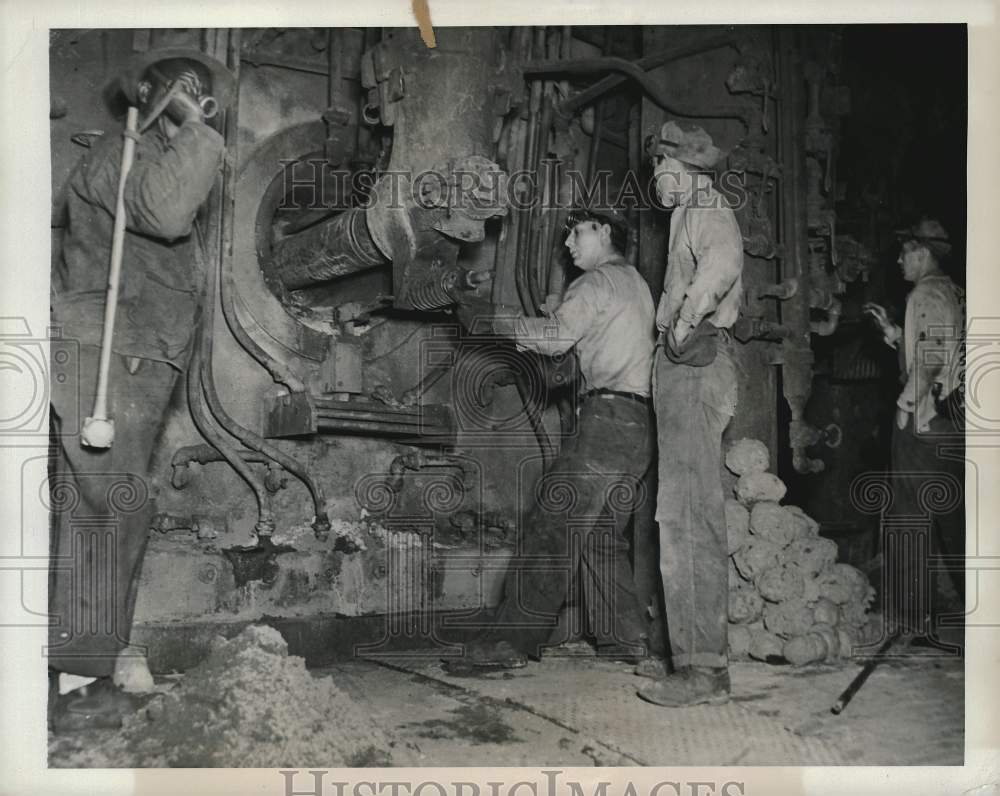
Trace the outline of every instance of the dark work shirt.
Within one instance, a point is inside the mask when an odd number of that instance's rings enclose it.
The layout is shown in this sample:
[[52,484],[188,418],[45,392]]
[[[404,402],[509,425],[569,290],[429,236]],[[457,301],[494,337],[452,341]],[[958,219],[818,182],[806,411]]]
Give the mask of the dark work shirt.
[[[220,169],[224,147],[222,136],[201,122],[184,122],[172,140],[155,131],[146,132],[138,142],[125,190],[126,231],[113,348],[119,354],[163,361],[183,370],[199,315],[204,276],[193,223],[199,207],[204,203]],[[82,157],[67,186],[68,226],[52,282],[53,323],[63,328],[63,336],[90,345],[100,346],[123,142],[122,135],[107,135]]]

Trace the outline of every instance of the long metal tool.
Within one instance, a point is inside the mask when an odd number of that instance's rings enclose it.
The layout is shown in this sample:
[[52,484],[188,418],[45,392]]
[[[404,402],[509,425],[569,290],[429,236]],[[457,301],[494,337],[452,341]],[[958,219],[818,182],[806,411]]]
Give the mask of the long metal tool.
[[886,653],[899,638],[901,633],[898,629],[884,642],[875,655],[865,665],[839,697],[831,708],[831,712],[835,715],[839,715],[866,681],[873,671],[885,658]]
[[110,447],[114,438],[114,420],[108,416],[107,402],[110,365],[123,255],[124,236],[126,228],[126,215],[124,203],[124,191],[127,177],[133,162],[138,128],[138,108],[130,107],[127,113],[113,231],[110,265],[102,335],[102,340],[96,396],[92,414],[85,419],[81,431],[81,443],[88,447],[105,449]]

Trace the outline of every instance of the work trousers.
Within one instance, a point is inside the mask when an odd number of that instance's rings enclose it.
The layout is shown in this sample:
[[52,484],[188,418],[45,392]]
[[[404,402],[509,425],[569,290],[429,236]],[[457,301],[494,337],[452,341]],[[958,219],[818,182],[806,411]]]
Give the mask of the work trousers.
[[912,414],[905,429],[893,428],[891,457],[893,474],[892,504],[883,520],[883,557],[886,568],[883,579],[888,617],[910,632],[928,635],[934,630],[926,625],[928,618],[941,613],[934,594],[934,579],[941,569],[931,565],[931,557],[944,555],[947,573],[960,599],[964,597],[965,517],[964,504],[964,433],[945,418],[935,417],[927,433],[914,434]]
[[149,464],[179,373],[170,364],[143,359],[136,374],[129,373],[124,357],[112,353],[109,383],[109,415],[114,419],[115,437],[109,450],[82,447],[77,427],[93,408],[100,351],[94,346],[80,345],[79,377],[52,383],[51,395],[54,460],[50,473],[50,620],[48,662],[51,669],[87,676],[108,676],[113,673],[116,657],[129,641],[138,578],[152,513]]
[[699,367],[671,362],[658,346],[656,352],[653,383],[659,452],[658,487],[656,517],[660,532],[660,569],[662,577],[668,636],[673,667],[722,667],[727,665],[728,623],[728,551],[723,488],[721,481],[722,435],[736,409],[737,381],[731,344],[725,334],[720,340],[718,353],[710,365]]
[[576,435],[566,440],[551,468],[536,485],[533,505],[523,522],[517,549],[510,562],[494,626],[478,637],[482,641],[506,640],[526,654],[538,657],[543,647],[564,641],[555,634],[561,609],[575,591],[577,573],[581,577],[590,631],[598,644],[638,644],[646,626],[636,592],[625,533],[630,516],[643,496],[641,480],[652,459],[651,413],[648,403],[621,396],[596,394],[582,398]]

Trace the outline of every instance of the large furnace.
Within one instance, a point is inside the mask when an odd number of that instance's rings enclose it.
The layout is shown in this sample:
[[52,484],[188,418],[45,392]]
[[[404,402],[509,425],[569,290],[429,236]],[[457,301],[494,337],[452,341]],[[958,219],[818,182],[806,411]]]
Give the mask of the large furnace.
[[[838,53],[837,31],[818,27],[805,34],[777,28],[438,28],[433,50],[411,29],[60,30],[52,42],[53,252],[57,252],[63,222],[58,195],[81,150],[95,134],[118,135],[122,109],[104,102],[107,82],[134,52],[156,47],[193,45],[225,62],[238,77],[239,101],[221,121],[228,147],[224,170],[198,226],[207,254],[207,310],[186,386],[159,446],[153,488],[157,509],[139,590],[133,641],[149,646],[153,670],[182,669],[200,657],[210,638],[262,619],[279,624],[295,651],[315,659],[435,643],[435,628],[452,616],[471,615],[495,602],[506,562],[536,481],[574,421],[573,361],[545,361],[461,326],[453,310],[473,296],[535,314],[575,276],[563,253],[561,232],[566,212],[583,189],[621,203],[634,225],[628,255],[657,294],[663,277],[667,215],[650,201],[642,140],[670,116],[696,119],[727,151],[722,185],[734,197],[745,245],[745,306],[735,334],[741,343],[740,407],[727,436],[760,438],[797,473],[819,475],[841,441],[836,423],[815,427],[806,422],[816,341],[836,332],[847,283],[866,278],[870,259],[859,241],[839,231],[835,211],[839,117],[850,110],[835,56],[818,66],[804,56],[822,38],[822,52]],[[634,516],[636,571],[654,601],[655,563],[652,507],[646,504]]]

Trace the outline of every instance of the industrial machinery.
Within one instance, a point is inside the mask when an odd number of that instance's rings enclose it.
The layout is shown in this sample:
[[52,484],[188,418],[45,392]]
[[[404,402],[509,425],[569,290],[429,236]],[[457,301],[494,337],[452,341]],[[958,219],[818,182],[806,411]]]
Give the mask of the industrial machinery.
[[[178,405],[157,457],[156,517],[139,591],[135,640],[149,645],[154,669],[183,668],[216,633],[267,617],[305,644],[332,650],[349,638],[375,652],[418,643],[435,647],[438,618],[492,604],[516,533],[520,512],[573,419],[572,361],[542,362],[497,339],[463,330],[452,310],[474,296],[535,314],[558,299],[573,273],[562,257],[562,223],[579,192],[596,190],[626,208],[636,229],[628,253],[657,295],[662,278],[668,216],[653,203],[640,141],[669,117],[685,117],[702,123],[730,155],[717,180],[733,199],[746,244],[746,303],[736,336],[742,341],[741,408],[728,434],[788,443],[796,471],[817,472],[838,441],[838,428],[813,429],[804,418],[812,380],[812,338],[833,333],[840,314],[839,294],[869,266],[863,246],[837,232],[834,208],[838,117],[850,108],[833,60],[821,67],[804,63],[802,34],[770,28],[438,28],[433,50],[411,29],[95,30],[57,37],[52,44],[54,197],[91,131],[117,132],[114,110],[100,101],[105,79],[136,51],[162,46],[195,46],[225,62],[238,77],[239,101],[220,118],[228,145],[223,173],[198,224],[207,262],[206,312],[187,380],[187,403]],[[778,426],[778,371],[791,422],[787,433]],[[55,252],[61,224],[57,205],[53,225]],[[836,50],[836,31],[822,31],[831,49]],[[168,645],[180,633],[188,644]]]

